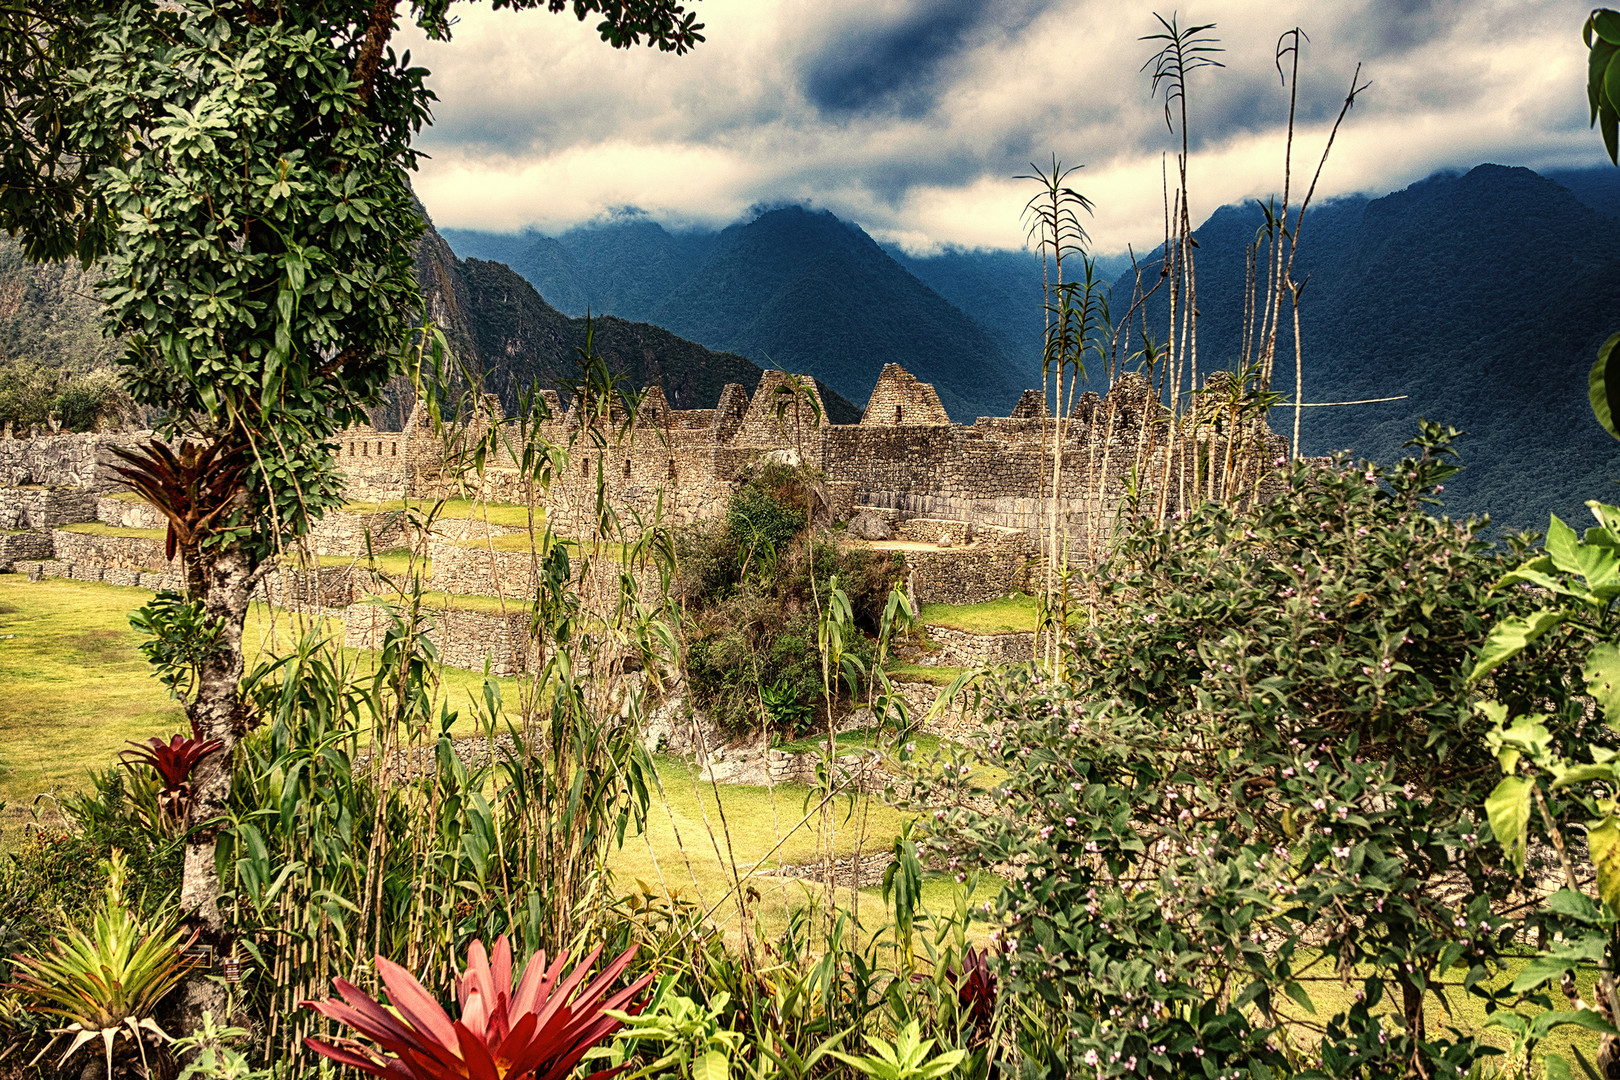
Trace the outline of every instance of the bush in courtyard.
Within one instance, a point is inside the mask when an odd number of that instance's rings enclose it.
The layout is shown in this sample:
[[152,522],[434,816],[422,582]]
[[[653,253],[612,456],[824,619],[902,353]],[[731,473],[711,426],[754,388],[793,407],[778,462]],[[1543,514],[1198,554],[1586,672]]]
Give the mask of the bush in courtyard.
[[[1438,519],[1424,509],[1456,467],[1447,461],[1454,432],[1425,424],[1414,457],[1389,470],[1348,461],[1293,465],[1278,496],[1245,512],[1207,507],[1188,521],[1133,526],[1097,577],[1106,617],[1077,632],[1057,671],[1015,671],[990,683],[985,763],[1004,772],[991,812],[969,802],[971,763],[953,770],[958,799],[938,814],[933,841],[960,866],[1001,866],[1012,878],[992,913],[1003,923],[994,947],[1009,994],[1023,1005],[1021,1038],[1030,1075],[1455,1075],[1488,1052],[1479,1035],[1450,1029],[1425,993],[1475,994],[1493,1012],[1512,996],[1487,989],[1518,926],[1491,906],[1511,888],[1479,804],[1495,779],[1487,721],[1474,711],[1466,676],[1493,620],[1523,609],[1523,597],[1491,591],[1505,564],[1476,537],[1482,522]],[[1566,658],[1503,665],[1498,682],[1554,703],[1567,697]]]
[[[675,586],[693,619],[687,645],[687,671],[697,699],[715,720],[729,729],[764,723],[792,738],[825,723],[825,695],[817,640],[818,612],[826,602],[827,583],[836,575],[863,630],[875,633],[890,589],[901,570],[896,555],[859,548],[843,548],[816,535],[816,526],[826,519],[826,507],[819,476],[810,470],[765,462],[744,478],[729,503],[724,523],[687,529],[678,536],[679,574]],[[849,643],[849,653],[869,669],[873,654],[871,642],[862,637]]]

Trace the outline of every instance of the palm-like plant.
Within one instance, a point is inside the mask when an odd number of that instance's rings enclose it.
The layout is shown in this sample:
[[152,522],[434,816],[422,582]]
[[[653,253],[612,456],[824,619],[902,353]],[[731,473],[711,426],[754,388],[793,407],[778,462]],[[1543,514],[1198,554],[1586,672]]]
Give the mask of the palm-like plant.
[[[456,981],[461,1018],[453,1022],[432,995],[406,969],[378,955],[375,964],[390,999],[391,1010],[340,977],[332,983],[343,999],[301,1003],[369,1038],[376,1048],[347,1038],[328,1043],[309,1037],[304,1045],[334,1061],[377,1076],[433,1080],[563,1080],[588,1051],[623,1026],[608,1010],[634,1017],[645,1004],[635,1000],[655,977],[651,972],[614,994],[609,990],[636,955],[633,947],[604,968],[586,988],[579,989],[601,951],[600,946],[565,974],[566,956],[559,956],[548,968],[543,950],[530,959],[519,982],[514,983],[510,945],[504,934],[496,942],[492,959],[479,940],[470,945],[467,967]],[[612,1069],[592,1073],[588,1080],[604,1080],[620,1070]]]
[[94,915],[89,932],[71,926],[61,938],[53,938],[48,952],[31,957],[13,956],[21,975],[5,987],[17,992],[27,1010],[66,1019],[66,1026],[52,1030],[52,1038],[33,1060],[36,1064],[64,1035],[73,1037],[57,1068],[86,1044],[101,1038],[107,1062],[107,1075],[111,1076],[114,1042],[126,1038],[134,1043],[145,1064],[145,1038],[169,1039],[153,1019],[156,1004],[181,980],[189,966],[183,957],[181,935],[171,922],[148,925],[123,904],[123,890],[127,874],[125,855],[114,848],[111,869],[102,909]]
[[129,464],[113,468],[128,485],[168,518],[166,557],[172,561],[178,549],[193,554],[216,524],[229,512],[239,491],[243,488],[246,462],[238,446],[221,440],[205,445],[184,441],[177,452],[156,439],[131,451],[113,447],[113,453]]

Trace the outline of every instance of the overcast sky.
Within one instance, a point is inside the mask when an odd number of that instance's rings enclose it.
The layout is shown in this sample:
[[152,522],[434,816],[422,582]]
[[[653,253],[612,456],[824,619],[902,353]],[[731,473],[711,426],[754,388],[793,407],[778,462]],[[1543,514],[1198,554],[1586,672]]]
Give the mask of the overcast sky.
[[[460,20],[448,45],[402,34],[439,97],[417,188],[438,226],[555,233],[624,206],[640,207],[667,225],[726,225],[760,204],[798,202],[831,211],[909,249],[1021,246],[1020,209],[1033,189],[1014,177],[1055,154],[1066,165],[1084,165],[1075,183],[1097,206],[1089,229],[1099,253],[1152,246],[1162,232],[1161,154],[1173,144],[1141,66],[1154,49],[1157,5],[1126,0],[698,0],[707,41],[685,57],[611,49],[569,14],[492,12],[486,3],[457,4]],[[1226,68],[1194,73],[1189,88],[1192,208],[1197,219],[1224,203],[1280,189],[1287,99],[1272,62],[1278,35],[1298,24],[1309,36],[1301,64],[1296,169],[1313,170],[1358,60],[1370,85],[1342,127],[1319,192],[1384,194],[1439,170],[1491,162],[1547,168],[1606,161],[1587,121],[1580,27],[1591,0],[1206,0],[1178,9],[1180,24],[1215,23]]]

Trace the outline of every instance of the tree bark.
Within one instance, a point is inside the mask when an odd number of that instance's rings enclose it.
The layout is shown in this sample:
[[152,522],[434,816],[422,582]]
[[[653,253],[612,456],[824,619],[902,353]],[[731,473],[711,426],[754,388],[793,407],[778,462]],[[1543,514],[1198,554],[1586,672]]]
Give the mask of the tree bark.
[[[198,934],[198,944],[212,947],[216,963],[226,953],[225,920],[218,904],[222,885],[216,871],[215,852],[218,836],[226,821],[235,745],[244,728],[245,712],[238,696],[245,665],[242,644],[246,613],[262,572],[241,543],[235,542],[192,555],[186,570],[192,598],[202,600],[207,618],[223,628],[219,645],[200,666],[196,691],[186,711],[203,739],[219,739],[221,749],[201,759],[193,774],[191,799],[186,822],[189,832],[185,850],[179,907]],[[195,1030],[205,1009],[223,1023],[226,1005],[224,987],[200,968],[185,980],[180,1016],[185,1030]]]

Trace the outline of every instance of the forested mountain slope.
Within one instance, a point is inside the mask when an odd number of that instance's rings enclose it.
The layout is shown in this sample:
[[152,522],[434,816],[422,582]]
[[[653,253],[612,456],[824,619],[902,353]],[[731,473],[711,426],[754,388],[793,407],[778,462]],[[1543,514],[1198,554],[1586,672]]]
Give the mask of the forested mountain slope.
[[[1450,514],[1488,512],[1504,527],[1545,529],[1548,511],[1583,522],[1587,498],[1614,498],[1613,480],[1620,479],[1620,446],[1600,429],[1587,406],[1586,379],[1598,345],[1620,325],[1620,227],[1567,189],[1526,169],[1483,164],[1463,176],[1436,176],[1379,199],[1351,198],[1321,205],[1306,216],[1295,278],[1305,282],[1301,313],[1305,401],[1323,403],[1407,394],[1402,402],[1304,410],[1301,448],[1311,454],[1346,448],[1376,460],[1394,460],[1422,416],[1448,423],[1470,433],[1460,444],[1467,469],[1442,496]],[[1262,220],[1254,204],[1219,209],[1197,232],[1200,367],[1231,366],[1238,357],[1242,322],[1243,250]],[[1293,342],[1287,320],[1280,341],[1276,388],[1293,400]],[[1162,341],[1167,315],[1162,296],[1148,303],[1148,329]],[[1115,311],[1124,309],[1131,281],[1123,274],[1115,286]],[[1277,430],[1291,429],[1292,410],[1272,418]]]
[[[505,261],[561,311],[575,316],[589,309],[655,323],[711,348],[739,352],[758,362],[810,373],[856,403],[865,402],[884,363],[897,362],[935,387],[955,420],[969,422],[981,415],[1006,415],[1024,388],[1039,384],[1041,308],[1038,265],[1033,257],[999,252],[918,261],[962,302],[972,306],[973,317],[907,268],[914,263],[885,250],[858,228],[827,213],[786,206],[717,232],[670,232],[642,216],[628,215],[549,238],[533,232],[515,236],[448,230],[446,236],[463,256]],[[1023,270],[1008,277],[1006,270],[1022,260]]]

